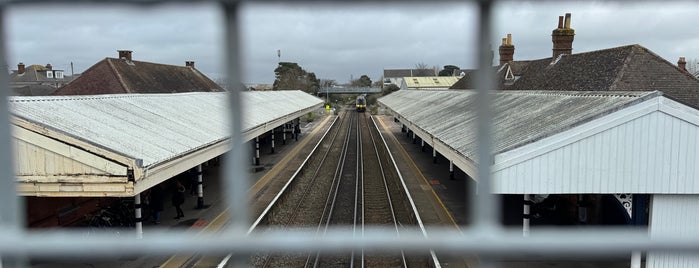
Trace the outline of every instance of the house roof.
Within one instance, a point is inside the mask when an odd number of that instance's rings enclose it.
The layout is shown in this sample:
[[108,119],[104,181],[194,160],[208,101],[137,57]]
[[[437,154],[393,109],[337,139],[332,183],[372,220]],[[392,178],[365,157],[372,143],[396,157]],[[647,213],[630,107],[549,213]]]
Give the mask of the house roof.
[[138,93],[165,93],[188,92],[219,92],[224,90],[218,85],[195,68],[184,66],[178,66],[138,61],[132,61],[124,59],[106,58],[87,69],[77,78],[56,91],[53,95],[84,95],[107,94]]
[[26,85],[12,86],[12,96],[44,96],[49,95],[56,91],[55,87],[47,85],[32,84],[30,85]]
[[[500,89],[511,90],[561,90],[584,91],[617,91],[621,90],[638,91],[660,90],[667,96],[694,107],[699,107],[699,80],[684,72],[674,65],[646,48],[636,44],[588,52],[562,56],[554,61],[550,58],[528,61],[515,61],[507,64],[498,74]],[[503,78],[508,66],[518,78],[510,85],[505,85]],[[466,76],[464,81],[456,84],[452,89],[467,89],[470,82]]]
[[415,77],[420,76],[419,74],[423,72],[428,73],[428,74],[424,76],[435,76],[436,74],[433,69],[384,69],[384,71],[383,75],[384,79],[389,78]]
[[[25,72],[19,75],[18,70],[13,70],[10,76],[12,82],[64,82],[68,80],[64,77],[65,78],[48,78],[46,74],[47,69],[45,66],[39,65],[33,64],[35,65],[30,65],[25,67]],[[52,71],[63,71],[61,70],[54,70]]]

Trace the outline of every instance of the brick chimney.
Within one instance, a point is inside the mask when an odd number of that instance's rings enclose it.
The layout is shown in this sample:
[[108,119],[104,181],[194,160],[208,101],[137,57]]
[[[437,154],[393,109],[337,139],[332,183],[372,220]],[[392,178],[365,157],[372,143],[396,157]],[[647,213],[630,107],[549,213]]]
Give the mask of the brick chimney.
[[45,68],[48,70],[52,70],[52,66],[50,63],[46,65]]
[[574,29],[570,28],[571,17],[571,13],[566,13],[564,18],[563,16],[559,16],[558,27],[552,31],[553,53],[553,60],[557,59],[559,55],[564,54],[572,55],[572,45],[574,38]]
[[186,61],[185,64],[187,67],[195,68],[195,62],[193,61]]
[[118,50],[119,58],[120,59],[124,59],[128,61],[132,61],[132,51],[128,50]]
[[513,60],[513,56],[515,48],[512,44],[511,34],[507,34],[507,38],[502,38],[502,43],[500,47],[499,48],[500,61],[500,65],[504,65],[505,63],[512,62]]
[[25,66],[21,61],[18,65],[18,74],[21,74],[25,73]]
[[680,70],[685,71],[683,72],[688,72],[686,68],[686,63],[685,57],[679,57],[679,59],[677,63]]

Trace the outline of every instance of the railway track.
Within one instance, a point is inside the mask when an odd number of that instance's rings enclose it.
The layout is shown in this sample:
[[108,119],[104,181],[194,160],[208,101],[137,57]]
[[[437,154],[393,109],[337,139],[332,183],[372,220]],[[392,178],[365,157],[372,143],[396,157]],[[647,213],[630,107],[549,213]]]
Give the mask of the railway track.
[[[289,228],[308,228],[315,231],[317,236],[322,236],[328,228],[345,228],[356,236],[362,236],[365,228],[380,227],[395,231],[396,236],[400,236],[401,228],[422,226],[414,206],[382,138],[370,115],[346,110],[341,111],[337,119],[295,173],[251,227],[247,233],[264,232],[268,230],[283,230]],[[289,253],[261,252],[251,257],[249,263],[256,267],[440,267],[439,262],[434,254],[426,253],[419,256],[408,256],[397,249],[395,252],[348,252],[338,253],[316,252],[299,252]]]

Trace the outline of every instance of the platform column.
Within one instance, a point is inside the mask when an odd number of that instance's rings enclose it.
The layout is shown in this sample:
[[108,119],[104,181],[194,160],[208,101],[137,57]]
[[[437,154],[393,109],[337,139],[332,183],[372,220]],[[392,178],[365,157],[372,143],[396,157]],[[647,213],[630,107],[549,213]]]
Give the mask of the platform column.
[[300,120],[297,119],[295,123],[294,129],[294,133],[295,141],[298,141],[298,137],[300,133]]
[[524,194],[523,213],[523,236],[525,237],[529,236],[530,226],[530,205],[534,203],[531,200],[531,195],[529,194]]
[[282,134],[283,138],[283,145],[286,145],[286,132],[288,127],[288,123],[285,123],[283,127],[283,132],[282,130],[283,136]]
[[271,153],[274,154],[275,152],[275,129],[273,129],[271,135]]
[[425,150],[425,144],[423,139],[421,139],[421,151],[424,152]]
[[437,156],[436,149],[433,145],[433,154],[432,152],[433,158],[433,163],[437,163]]
[[412,134],[412,139],[414,145],[416,142],[416,135],[414,131]]
[[453,164],[453,160],[450,159],[449,162],[449,174],[450,174],[449,178],[452,180],[454,180],[454,173]]
[[255,139],[255,166],[260,165],[260,161],[259,146],[259,137],[258,135]]
[[143,238],[142,214],[141,201],[141,197],[140,193],[134,196],[135,221],[136,235],[137,238],[139,239]]
[[200,164],[198,165],[197,166],[197,193],[198,197],[197,202],[197,208],[199,209],[203,209],[204,207],[203,186],[203,178],[202,165]]
[[402,124],[401,127],[401,132],[406,132],[406,128],[405,124]]

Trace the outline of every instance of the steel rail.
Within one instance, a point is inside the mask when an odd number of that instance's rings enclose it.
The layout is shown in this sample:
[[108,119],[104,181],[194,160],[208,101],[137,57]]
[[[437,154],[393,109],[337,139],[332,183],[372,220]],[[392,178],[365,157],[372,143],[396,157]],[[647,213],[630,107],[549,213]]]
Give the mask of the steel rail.
[[[428,238],[428,235],[420,216],[416,206],[408,188],[396,163],[395,159],[390,151],[387,143],[376,122],[372,116],[371,118],[372,122],[374,126],[377,130],[385,148],[396,171],[399,178],[401,184],[409,202],[416,221],[422,234],[423,234],[425,238]],[[434,251],[435,250],[430,249],[431,260],[432,260],[434,267],[441,268],[441,265]]]
[[[373,129],[368,129],[372,143],[374,146],[374,151],[378,160],[378,162],[382,179],[386,193],[389,207],[394,225],[396,235],[400,238],[399,224],[396,218],[395,211],[393,205],[389,188],[386,178],[383,166],[381,162],[381,157],[376,143],[377,143],[371,130]],[[401,256],[403,267],[407,267],[407,263],[405,255],[405,252],[401,250]],[[413,211],[414,215],[418,211]],[[373,117],[370,117],[372,121],[373,121]],[[375,128],[377,132],[378,132],[378,128]],[[404,191],[408,191],[405,188]],[[398,170],[395,171],[399,172]],[[369,121],[369,119],[366,120]]]
[[[345,138],[341,153],[341,157],[338,162],[333,178],[331,190],[328,194],[326,201],[326,206],[325,206],[318,226],[316,232],[316,236],[322,228],[322,231],[323,236],[330,226],[334,209],[336,204],[338,191],[339,191],[341,183],[347,155],[349,148],[349,144],[351,140],[351,135],[353,122],[356,122],[356,114],[349,112],[349,126]],[[313,261],[313,268],[318,267],[320,259],[320,251],[317,251]],[[312,257],[309,253],[305,267],[307,267]]]

